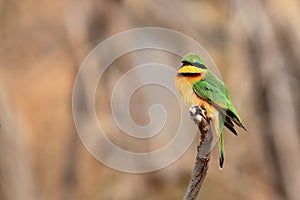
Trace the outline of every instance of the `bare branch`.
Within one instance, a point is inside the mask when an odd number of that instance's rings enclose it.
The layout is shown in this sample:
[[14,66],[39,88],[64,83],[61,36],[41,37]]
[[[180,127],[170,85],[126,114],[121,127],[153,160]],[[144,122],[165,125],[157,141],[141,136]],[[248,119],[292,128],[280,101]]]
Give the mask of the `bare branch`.
[[[210,158],[210,153],[209,153],[205,156],[200,156],[200,150],[203,143],[203,141],[209,137],[209,134],[213,135],[212,134],[209,128],[209,120],[208,120],[201,114],[205,112],[204,111],[198,107],[191,107],[190,109],[190,113],[192,118],[198,125],[198,127],[200,131],[200,141],[198,146],[197,147],[197,152],[195,160],[195,164],[194,169],[191,176],[190,182],[184,197],[183,200],[196,200],[200,190],[206,176],[208,168],[208,166]],[[209,141],[212,142],[212,140]]]

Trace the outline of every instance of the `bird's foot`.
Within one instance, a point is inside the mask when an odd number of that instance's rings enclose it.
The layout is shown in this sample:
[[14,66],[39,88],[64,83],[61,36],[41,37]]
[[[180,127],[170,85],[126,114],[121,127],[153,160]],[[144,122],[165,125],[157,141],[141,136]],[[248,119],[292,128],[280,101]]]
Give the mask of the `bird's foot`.
[[200,106],[195,105],[193,106],[192,106],[189,108],[190,114],[191,119],[195,122],[196,125],[200,125],[198,124],[203,120],[201,119],[205,119],[208,123],[208,121],[206,117],[206,113],[205,109],[201,108],[198,107]]

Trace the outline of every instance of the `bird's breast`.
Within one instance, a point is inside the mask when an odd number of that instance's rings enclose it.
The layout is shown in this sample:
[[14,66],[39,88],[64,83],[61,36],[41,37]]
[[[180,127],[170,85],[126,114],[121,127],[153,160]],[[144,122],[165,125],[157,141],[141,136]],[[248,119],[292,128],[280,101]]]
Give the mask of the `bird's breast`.
[[189,107],[194,105],[198,105],[199,101],[199,99],[195,92],[194,91],[192,87],[192,85],[191,80],[187,77],[179,75],[177,75],[175,81],[175,85],[179,93],[180,94],[185,105]]
[[196,105],[203,107],[210,113],[212,112],[212,105],[208,102],[200,97],[194,92],[192,84],[193,84],[195,77],[188,77],[178,74],[175,79],[175,85],[184,103],[187,107],[190,107]]

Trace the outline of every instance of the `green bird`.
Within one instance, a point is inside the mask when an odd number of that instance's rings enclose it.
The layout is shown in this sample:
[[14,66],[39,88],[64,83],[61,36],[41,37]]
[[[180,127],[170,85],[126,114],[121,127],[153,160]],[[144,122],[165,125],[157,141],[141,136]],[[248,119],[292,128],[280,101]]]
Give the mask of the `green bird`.
[[177,74],[175,79],[175,83],[176,87],[184,102],[186,106],[190,107],[197,106],[203,110],[205,110],[205,118],[210,119],[211,127],[215,133],[217,133],[219,140],[220,154],[219,163],[221,169],[223,167],[224,159],[224,141],[223,130],[224,126],[228,128],[233,134],[238,135],[234,127],[234,123],[245,130],[246,129],[242,121],[232,103],[230,97],[227,87],[218,77],[208,70],[203,61],[199,56],[190,53],[184,56],[182,60],[182,65]]

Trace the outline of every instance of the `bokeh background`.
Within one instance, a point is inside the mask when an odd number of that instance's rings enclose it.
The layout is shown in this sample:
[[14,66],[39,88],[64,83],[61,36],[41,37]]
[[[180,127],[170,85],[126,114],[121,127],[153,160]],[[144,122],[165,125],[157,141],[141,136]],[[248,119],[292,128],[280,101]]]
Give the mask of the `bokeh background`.
[[[245,135],[239,128],[239,136],[235,137],[227,131],[225,138],[226,156],[225,167],[221,172],[218,168],[217,149],[213,153],[209,171],[198,199],[263,200],[298,200],[300,184],[300,127],[299,123],[300,117],[300,50],[299,1],[263,0],[244,1],[234,0],[198,0],[150,1],[128,0],[74,1],[68,0],[62,1],[0,0],[0,175],[0,200],[37,199],[129,199],[182,199],[188,184],[193,165],[197,139],[183,156],[172,165],[159,171],[145,174],[126,174],[107,168],[92,157],[81,143],[75,129],[71,107],[73,83],[80,64],[90,51],[100,42],[112,35],[131,28],[150,26],[157,26],[173,29],[189,35],[205,47],[217,65],[230,91],[233,102],[247,126],[248,131]],[[108,107],[112,90],[119,77],[134,66],[136,56],[132,53],[115,62],[107,71],[101,88],[97,90],[97,107],[106,118],[102,120],[106,128],[110,130],[113,140],[122,133],[113,123]],[[132,105],[132,115],[138,124],[146,125],[149,120],[146,114],[150,97],[145,95],[156,91],[150,86],[143,88],[144,92],[137,93]],[[114,141],[120,145],[131,143],[128,138]],[[170,95],[160,91],[162,100],[170,99]],[[167,126],[161,134],[173,132],[172,126]],[[161,57],[180,60],[172,55],[165,53]],[[145,151],[146,145],[140,144],[139,148],[131,149]],[[178,102],[171,100],[170,106],[178,106]]]

